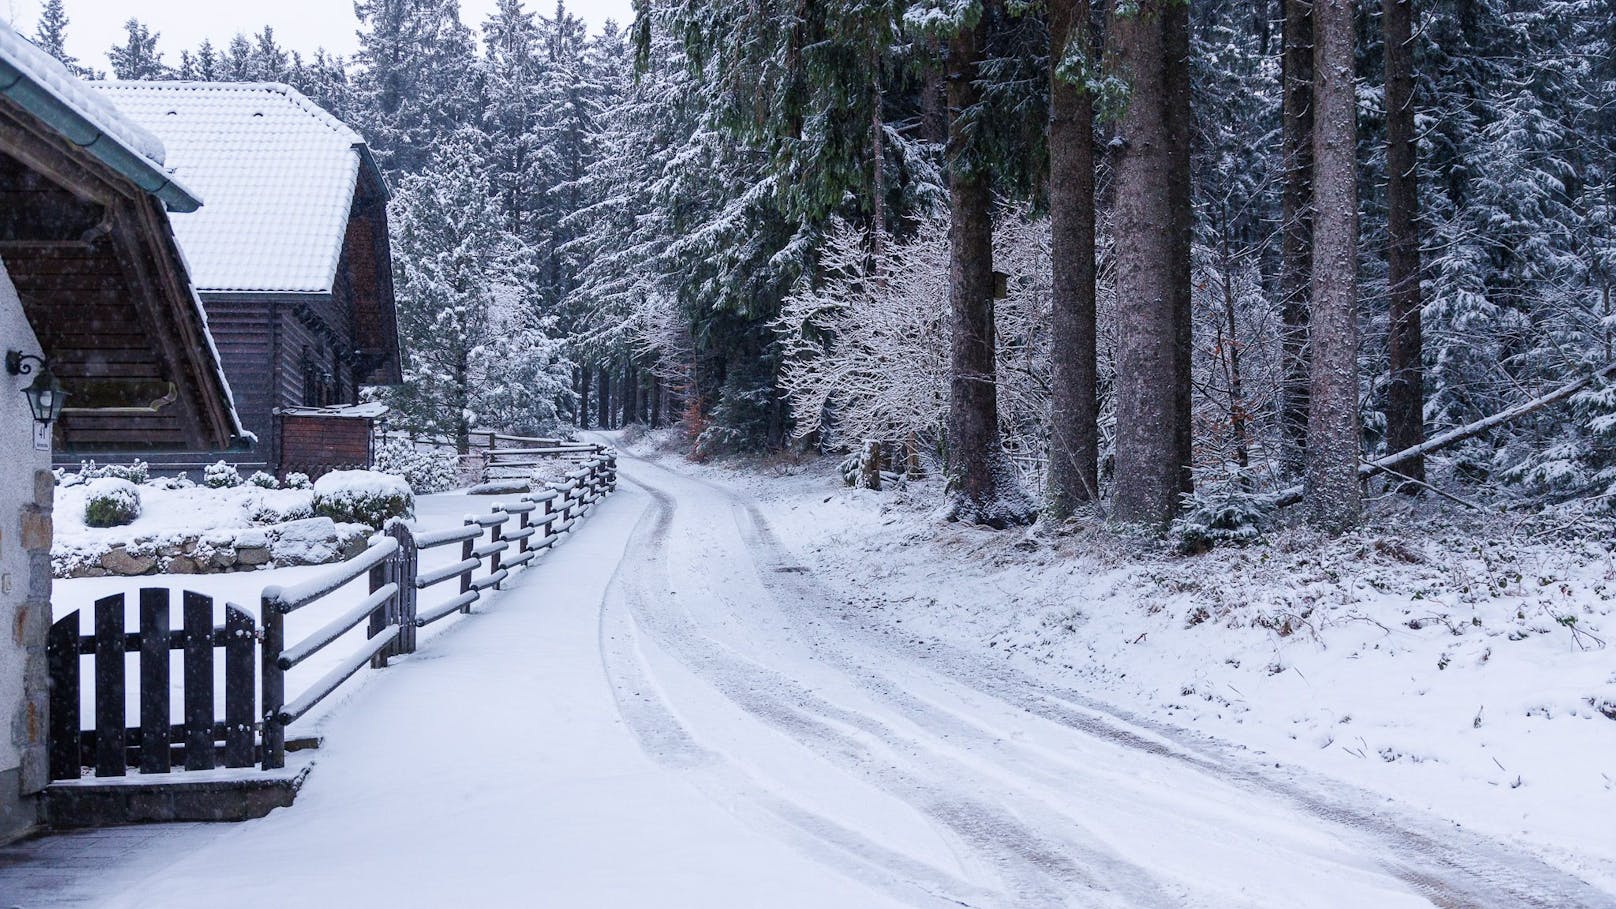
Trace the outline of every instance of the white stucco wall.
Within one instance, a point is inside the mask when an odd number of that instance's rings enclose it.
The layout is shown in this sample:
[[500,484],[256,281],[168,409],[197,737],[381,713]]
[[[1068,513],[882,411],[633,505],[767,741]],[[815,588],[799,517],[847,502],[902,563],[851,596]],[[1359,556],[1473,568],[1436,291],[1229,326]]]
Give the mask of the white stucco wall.
[[[19,640],[19,634],[32,636],[40,625],[37,621],[19,621],[19,611],[30,594],[30,557],[23,547],[22,514],[35,500],[35,471],[49,468],[49,453],[34,450],[32,418],[22,393],[22,377],[10,376],[0,367],[0,783],[9,788],[17,786],[18,775],[13,773],[23,762],[17,734],[20,723],[26,723],[24,693],[27,640]],[[0,263],[0,351],[19,349],[32,354],[40,353],[39,343],[27,322],[12,283]],[[18,791],[0,792],[0,809],[17,798]]]

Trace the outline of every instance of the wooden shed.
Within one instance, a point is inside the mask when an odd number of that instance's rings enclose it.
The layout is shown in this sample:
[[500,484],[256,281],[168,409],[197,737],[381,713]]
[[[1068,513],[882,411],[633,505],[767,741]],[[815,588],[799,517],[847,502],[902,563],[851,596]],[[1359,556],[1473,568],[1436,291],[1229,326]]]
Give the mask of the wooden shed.
[[389,191],[361,136],[290,87],[264,83],[114,82],[97,86],[120,110],[163,140],[175,175],[209,199],[206,208],[174,218],[176,234],[190,264],[244,424],[259,440],[250,455],[197,448],[152,461],[191,468],[220,458],[283,476],[289,470],[309,471],[303,448],[296,467],[288,463],[283,411],[358,405],[361,386],[391,384],[402,380],[386,210]]

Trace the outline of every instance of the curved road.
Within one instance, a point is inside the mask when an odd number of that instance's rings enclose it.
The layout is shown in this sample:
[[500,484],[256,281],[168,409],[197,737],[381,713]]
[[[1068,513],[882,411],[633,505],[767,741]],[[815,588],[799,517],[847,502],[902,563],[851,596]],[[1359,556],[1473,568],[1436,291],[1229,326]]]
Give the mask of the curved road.
[[866,629],[855,609],[793,562],[746,495],[625,455],[620,487],[570,541],[469,618],[375,678],[332,717],[318,764],[296,806],[248,824],[154,834],[102,864],[99,887],[78,877],[54,892],[102,906],[311,905],[641,907],[1374,907],[1613,907],[1616,897],[1496,843],[1349,788],[1269,765],[1213,743],[1116,714],[1072,691],[1049,688],[986,659],[934,647],[911,650],[899,637]]

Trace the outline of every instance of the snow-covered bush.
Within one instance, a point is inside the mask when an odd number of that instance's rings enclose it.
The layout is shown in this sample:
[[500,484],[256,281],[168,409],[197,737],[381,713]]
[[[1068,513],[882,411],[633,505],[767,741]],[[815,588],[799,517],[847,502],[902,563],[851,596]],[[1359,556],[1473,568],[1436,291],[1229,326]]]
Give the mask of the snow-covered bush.
[[58,481],[64,486],[72,486],[103,478],[111,478],[123,480],[136,485],[146,482],[149,477],[149,466],[138,458],[129,465],[99,465],[93,460],[82,461],[77,475],[57,470]]
[[287,489],[294,489],[298,490],[311,489],[313,484],[307,474],[299,472],[289,472],[285,477],[283,483],[283,487]]
[[242,479],[236,467],[221,460],[206,467],[204,471],[204,485],[210,488],[233,488],[242,484]]
[[314,483],[313,509],[316,515],[330,518],[338,523],[361,523],[380,530],[389,519],[413,517],[414,498],[409,486],[403,478],[382,472],[362,470],[332,471]]
[[132,523],[141,514],[141,500],[139,490],[133,483],[120,478],[104,477],[89,481],[85,503],[84,522],[88,527],[103,528],[122,526]]
[[266,525],[279,524],[315,517],[312,494],[299,490],[274,490],[259,494],[246,504],[248,516],[254,524]]
[[263,471],[255,471],[247,481],[250,485],[264,489],[274,490],[280,488],[280,484],[275,477]]
[[454,489],[458,484],[459,462],[456,454],[449,450],[419,450],[410,441],[395,439],[383,443],[377,452],[376,469],[381,472],[403,477],[415,494],[428,494]]
[[1172,534],[1178,541],[1180,550],[1188,554],[1202,553],[1220,545],[1245,545],[1258,540],[1273,508],[1273,496],[1251,492],[1234,483],[1226,483],[1205,490],[1201,489],[1184,497],[1184,512],[1173,523]]

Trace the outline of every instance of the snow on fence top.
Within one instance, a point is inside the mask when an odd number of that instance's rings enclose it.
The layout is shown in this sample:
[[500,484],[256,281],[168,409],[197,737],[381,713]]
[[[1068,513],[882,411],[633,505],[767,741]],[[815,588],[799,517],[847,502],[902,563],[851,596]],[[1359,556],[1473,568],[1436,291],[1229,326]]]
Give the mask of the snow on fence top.
[[208,204],[196,213],[174,218],[175,232],[189,262],[196,287],[203,292],[330,292],[333,288],[359,172],[364,159],[364,139],[293,88],[279,83],[158,82],[98,82],[97,87],[127,115],[162,138],[173,171],[204,194]]

